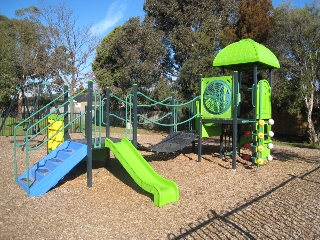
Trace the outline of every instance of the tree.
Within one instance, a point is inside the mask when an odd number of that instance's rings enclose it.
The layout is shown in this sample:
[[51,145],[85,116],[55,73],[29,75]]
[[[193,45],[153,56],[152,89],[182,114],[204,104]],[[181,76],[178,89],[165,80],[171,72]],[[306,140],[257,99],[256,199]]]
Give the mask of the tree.
[[210,76],[217,73],[218,70],[212,67],[212,61],[213,57],[220,48],[219,41],[219,36],[224,28],[232,23],[232,16],[234,15],[237,5],[237,0],[217,0],[213,1],[201,0],[190,0],[186,1],[174,0],[158,1],[160,0],[146,0],[144,4],[144,9],[147,17],[151,19],[155,28],[164,32],[166,38],[165,43],[170,51],[173,64],[172,75],[177,78],[176,85],[176,89],[182,94],[185,99],[190,99],[193,93],[197,93],[199,74]]
[[10,103],[10,93],[13,93],[15,88],[18,81],[17,77],[14,71],[14,42],[10,39],[15,35],[12,26],[12,22],[8,18],[4,16],[0,16],[0,32],[2,33],[0,36],[0,88],[4,91],[0,91],[0,108],[3,113]]
[[[47,44],[42,34],[44,29],[43,25],[37,25],[28,18],[22,19],[9,19],[3,16],[2,15],[0,23],[1,33],[5,33],[0,36],[1,42],[1,58],[2,60],[0,65],[1,69],[1,80],[2,89],[6,89],[7,93],[2,94],[2,97],[8,98],[8,94],[13,93],[15,88],[22,86],[29,80],[32,80],[42,78],[46,75],[48,61],[47,48]],[[18,112],[21,112],[22,104],[22,94],[20,91],[20,96],[18,100]],[[37,14],[37,10],[34,8],[29,8],[28,11]],[[16,13],[21,15],[21,11]]]
[[239,10],[233,18],[234,21],[234,25],[230,27],[226,27],[223,31],[223,35],[221,36],[223,41],[223,45],[225,46],[229,44],[246,38],[250,38],[262,44],[268,39],[272,25],[272,20],[273,8],[271,0],[239,0]]
[[64,2],[59,2],[54,5],[46,4],[46,1],[41,1],[41,17],[36,20],[42,23],[49,29],[47,37],[50,41],[53,50],[51,53],[51,69],[55,77],[62,79],[65,84],[69,85],[69,94],[72,96],[75,90],[82,85],[84,80],[92,76],[89,59],[93,57],[98,41],[97,37],[91,33],[91,24],[84,26],[77,26],[77,16],[74,16],[73,12]]
[[[233,24],[224,28],[220,37],[220,44],[222,48],[234,42],[244,39],[249,38],[254,40],[262,44],[266,45],[268,38],[269,38],[272,26],[273,8],[271,0],[238,0],[239,7],[231,19]],[[248,71],[242,72],[242,77],[241,88],[244,89],[251,88],[253,81],[253,68],[252,71]],[[241,101],[242,109],[241,113],[244,117],[251,113],[252,103],[250,98],[243,98]],[[268,75],[267,71],[260,70],[258,73],[258,79],[265,79]]]
[[[84,80],[90,77],[93,77],[90,67],[89,59],[93,56],[98,40],[96,36],[92,33],[90,24],[86,26],[77,26],[77,17],[74,15],[72,10],[63,2],[59,2],[54,5],[47,4],[44,0],[40,0],[41,8],[31,7],[27,9],[23,9],[17,12],[22,16],[28,15],[30,20],[37,26],[45,25],[45,30],[41,33],[48,45],[47,53],[49,56],[49,60],[46,65],[45,69],[46,75],[41,77],[43,80],[47,80],[58,83],[63,83],[69,85],[69,95],[73,96],[77,88],[83,86]],[[70,111],[73,112],[73,100],[70,103]],[[70,121],[72,121],[73,114],[72,113]]]
[[305,111],[307,117],[308,127],[308,137],[311,144],[319,141],[312,117],[314,102],[315,91],[319,89],[319,74],[320,60],[319,56],[320,50],[320,8],[319,1],[315,1],[311,4],[308,4],[304,9],[295,8],[288,4],[282,5],[276,9],[274,17],[274,26],[272,38],[270,42],[280,59],[281,67],[278,74],[282,77],[275,83],[275,96],[279,105],[284,106],[289,113],[295,113]]
[[159,80],[167,81],[166,73],[170,62],[166,61],[169,54],[165,46],[162,42],[163,36],[161,32],[155,30],[147,20],[140,22],[139,17],[130,19],[120,27],[115,28],[108,36],[104,38],[98,47],[96,56],[92,66],[99,86],[103,89],[110,87],[112,92],[123,98],[131,91],[133,84],[137,84],[140,91],[148,94],[157,87]]

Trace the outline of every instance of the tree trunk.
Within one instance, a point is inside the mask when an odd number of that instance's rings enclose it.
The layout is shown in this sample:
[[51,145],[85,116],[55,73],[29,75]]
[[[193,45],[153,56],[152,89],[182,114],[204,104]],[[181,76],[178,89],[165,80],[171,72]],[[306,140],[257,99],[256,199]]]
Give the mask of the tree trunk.
[[308,128],[307,132],[308,134],[308,138],[309,144],[319,143],[319,139],[316,133],[313,121],[312,120],[313,101],[314,95],[315,94],[311,93],[309,100],[307,96],[305,98],[305,102],[307,110],[306,109],[307,116]]
[[23,107],[23,95],[22,91],[19,91],[17,105],[17,119],[18,121],[22,121]]

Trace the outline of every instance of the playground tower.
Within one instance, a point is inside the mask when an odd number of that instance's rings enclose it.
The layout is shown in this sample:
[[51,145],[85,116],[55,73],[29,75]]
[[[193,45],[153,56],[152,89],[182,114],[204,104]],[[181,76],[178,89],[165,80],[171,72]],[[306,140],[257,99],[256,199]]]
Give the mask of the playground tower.
[[[242,146],[252,149],[252,156],[244,156],[249,160],[259,167],[267,160],[273,160],[270,151],[273,147],[272,141],[273,133],[270,126],[275,122],[272,120],[271,101],[272,70],[280,67],[279,61],[273,53],[267,48],[251,39],[244,39],[227,46],[219,52],[213,61],[213,67],[221,67],[221,76],[218,77],[200,78],[200,101],[197,105],[197,110],[201,116],[198,122],[197,127],[200,137],[220,136],[220,155],[232,154],[232,169],[236,171],[236,157]],[[250,95],[242,93],[242,72],[252,72],[253,76],[252,86],[246,90],[252,91]],[[250,97],[252,108],[251,113],[247,118],[240,117],[241,102],[244,97]],[[223,143],[223,139],[226,133],[225,129],[232,133],[232,151],[227,152]],[[269,78],[258,80],[258,70],[268,70]],[[238,133],[239,125],[250,125],[250,130],[242,134]],[[234,74],[230,76],[225,75],[226,69]]]

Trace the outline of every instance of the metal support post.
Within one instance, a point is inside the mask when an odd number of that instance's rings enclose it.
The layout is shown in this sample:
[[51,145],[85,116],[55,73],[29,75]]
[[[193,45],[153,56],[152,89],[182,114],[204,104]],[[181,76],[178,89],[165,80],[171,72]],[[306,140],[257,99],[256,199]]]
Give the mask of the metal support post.
[[90,80],[88,82],[88,101],[86,117],[86,128],[87,148],[87,187],[92,187],[92,106],[93,86],[93,82],[94,81]]
[[133,93],[134,91],[133,96],[133,127],[132,125],[133,129],[132,129],[133,131],[133,144],[136,149],[137,147],[137,122],[138,118],[137,113],[137,84],[134,84],[133,87]]
[[[106,138],[110,138],[110,90],[108,86],[106,89],[105,112],[105,116],[106,132]],[[107,166],[110,165],[110,150],[108,147],[107,149],[106,164]]]
[[[198,162],[201,162],[202,158],[202,121],[201,102],[201,98],[200,96],[199,103],[199,109],[198,126],[198,158]],[[199,76],[199,95],[201,95],[202,78],[203,76],[201,73]]]
[[234,94],[233,95],[233,128],[232,147],[232,170],[235,171],[236,171],[236,166],[237,148],[237,134],[238,128],[237,123],[238,113],[237,115],[238,106],[237,108],[238,100],[238,72],[234,72],[233,83],[233,90]]
[[64,140],[68,140],[72,138],[70,137],[69,132],[69,127],[65,127],[68,125],[69,121],[69,116],[68,112],[69,104],[68,87],[68,85],[64,85],[64,104],[65,102],[64,109]]
[[175,116],[173,115],[175,114],[174,107],[174,94],[172,91],[170,95],[171,96],[170,107],[171,114],[170,119],[170,133],[173,133],[175,128],[174,127],[174,123],[175,125],[174,120]]
[[[253,111],[253,120],[256,120],[257,118],[257,64],[254,64],[254,70],[253,74],[254,86],[252,89],[253,93],[253,104],[254,102]],[[253,146],[255,146],[257,145],[256,138],[254,135],[253,140]],[[253,123],[254,127],[253,127],[255,135],[257,132],[256,125],[257,124]],[[256,152],[255,153],[255,148],[252,148],[252,156],[254,156]]]
[[272,69],[269,69],[269,84],[272,89],[273,77],[273,73]]

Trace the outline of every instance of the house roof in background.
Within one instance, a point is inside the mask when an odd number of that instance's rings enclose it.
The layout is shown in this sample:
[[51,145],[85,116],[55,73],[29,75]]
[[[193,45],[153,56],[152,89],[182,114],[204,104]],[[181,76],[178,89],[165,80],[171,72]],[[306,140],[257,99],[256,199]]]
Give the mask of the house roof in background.
[[74,98],[75,101],[78,102],[87,102],[87,93],[83,94],[82,94]]

